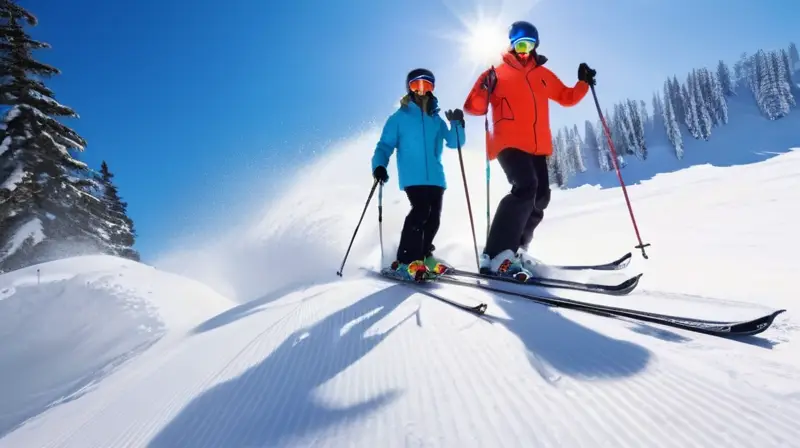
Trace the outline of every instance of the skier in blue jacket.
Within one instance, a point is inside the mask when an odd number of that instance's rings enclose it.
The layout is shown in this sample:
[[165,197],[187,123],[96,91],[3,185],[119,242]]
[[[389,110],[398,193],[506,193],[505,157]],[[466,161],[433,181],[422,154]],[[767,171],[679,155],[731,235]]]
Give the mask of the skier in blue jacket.
[[402,98],[400,107],[387,119],[372,158],[373,177],[382,184],[388,181],[387,165],[392,154],[397,149],[398,176],[400,189],[404,190],[410,202],[411,209],[405,220],[397,253],[397,260],[391,265],[398,275],[407,279],[419,279],[444,272],[445,266],[433,257],[433,241],[439,227],[443,196],[447,184],[441,159],[444,144],[453,149],[465,143],[464,120],[463,110],[458,109],[445,111],[445,116],[451,124],[450,128],[439,115],[438,99],[433,95],[436,79],[431,71],[421,68],[410,71],[406,78],[407,94]]

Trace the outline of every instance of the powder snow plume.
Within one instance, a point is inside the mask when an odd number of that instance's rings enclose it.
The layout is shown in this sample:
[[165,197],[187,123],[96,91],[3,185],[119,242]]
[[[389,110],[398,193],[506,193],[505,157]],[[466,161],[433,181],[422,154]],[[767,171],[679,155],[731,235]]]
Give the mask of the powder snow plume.
[[[229,297],[244,301],[291,290],[306,285],[334,280],[372,187],[371,159],[380,129],[372,129],[327,148],[313,163],[303,166],[302,175],[292,175],[292,181],[266,204],[253,209],[262,209],[257,217],[234,229],[220,229],[219,234],[204,237],[205,244],[194,245],[189,249],[171,251],[154,262],[157,267],[202,281]],[[448,185],[444,200],[442,224],[436,240],[437,254],[454,264],[469,267],[475,264],[473,242],[454,235],[471,235],[470,225],[457,149],[444,148],[443,159]],[[473,132],[462,149],[479,246],[482,246],[485,233],[485,166],[482,134]],[[380,253],[378,222],[378,191],[375,191],[344,268],[344,277],[361,275],[360,267],[373,267],[379,265]],[[383,191],[384,241],[386,264],[393,259],[404,219],[409,209],[408,201],[397,185],[396,159],[393,155],[389,168],[390,178]],[[500,171],[492,176],[493,203],[506,193],[508,186]]]

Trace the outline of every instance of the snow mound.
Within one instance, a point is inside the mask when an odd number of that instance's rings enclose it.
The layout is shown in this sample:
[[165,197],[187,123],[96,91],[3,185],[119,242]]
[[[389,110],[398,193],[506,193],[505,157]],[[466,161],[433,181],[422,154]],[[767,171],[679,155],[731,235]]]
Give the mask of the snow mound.
[[198,322],[231,306],[231,302],[200,283],[161,272],[139,263],[110,256],[86,256],[46,263],[0,275],[0,349],[0,436],[46,409],[75,399],[88,391],[121,364],[141,353],[171,332],[180,333]]

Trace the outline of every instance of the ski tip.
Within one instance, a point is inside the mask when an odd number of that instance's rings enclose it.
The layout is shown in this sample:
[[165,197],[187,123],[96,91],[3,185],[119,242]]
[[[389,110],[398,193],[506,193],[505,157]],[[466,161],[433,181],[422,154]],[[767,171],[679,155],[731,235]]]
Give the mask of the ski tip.
[[787,311],[786,309],[780,309],[775,311],[769,316],[773,319],[777,317],[779,315]]
[[620,291],[627,290],[632,288],[638,285],[639,281],[644,274],[640,273],[632,277],[631,277],[615,286],[614,289]]

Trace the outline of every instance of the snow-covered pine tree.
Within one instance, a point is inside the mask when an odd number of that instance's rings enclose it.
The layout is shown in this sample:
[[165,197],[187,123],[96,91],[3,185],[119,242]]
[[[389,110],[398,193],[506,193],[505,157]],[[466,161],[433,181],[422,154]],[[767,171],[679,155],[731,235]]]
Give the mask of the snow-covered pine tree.
[[739,60],[734,63],[733,70],[733,84],[734,90],[738,87],[742,85],[746,85],[746,80],[747,76],[745,68],[746,53],[742,53]]
[[577,172],[574,165],[574,158],[571,153],[567,140],[568,128],[561,128],[557,133],[555,151],[558,155],[557,160],[562,177],[565,183]]
[[630,131],[632,142],[632,147],[635,156],[641,160],[647,160],[647,147],[644,135],[644,118],[636,100],[627,99],[627,115],[629,118],[631,128]]
[[796,44],[792,41],[789,46],[789,57],[791,70],[794,71],[800,70],[800,55],[797,48]]
[[[609,171],[611,168],[607,153],[602,150],[603,146],[601,146],[602,141],[598,138],[598,134],[590,121],[586,119],[585,124],[585,146],[590,157],[596,161],[596,167],[603,171]],[[602,129],[599,130],[600,136],[604,138],[602,134]]]
[[761,60],[764,58],[763,51],[759,51],[750,57],[747,64],[745,65],[746,71],[747,83],[760,110],[764,113],[764,100],[762,97],[762,78],[766,76],[766,73],[764,69],[765,63]]
[[643,100],[639,100],[638,104],[639,106],[639,112],[646,130],[648,126],[652,126],[653,122],[653,117],[650,116],[647,110],[646,102]]
[[574,124],[570,135],[573,152],[575,160],[575,166],[577,171],[582,173],[586,171],[586,167],[585,164],[582,150],[584,144],[576,124]]
[[[621,132],[618,131],[618,124],[611,115],[607,109],[604,114],[607,128],[603,127],[603,122],[598,118],[597,129],[602,130],[598,132],[598,139],[607,155],[612,171],[614,168],[614,157],[616,154],[616,163],[619,168],[623,168],[627,165],[623,155],[619,150],[620,145],[619,141]],[[610,132],[610,141],[606,132]],[[613,151],[611,146],[613,143]]]
[[549,178],[552,182],[554,181],[559,187],[563,187],[566,182],[565,177],[563,173],[561,168],[561,164],[559,159],[560,155],[557,150],[557,142],[555,137],[552,137],[552,143],[553,151],[551,156],[547,158],[548,172]]
[[636,140],[633,133],[633,125],[625,103],[616,103],[614,106],[615,110],[614,115],[614,124],[615,122],[614,134],[620,133],[620,143],[614,142],[617,152],[624,154],[628,154],[633,155],[637,153],[635,147]]
[[133,249],[136,236],[133,221],[127,214],[127,203],[120,198],[118,189],[113,180],[114,175],[109,169],[107,163],[103,160],[99,176],[94,177],[99,187],[102,206],[102,213],[99,217],[103,226],[99,230],[107,239],[109,246],[109,252],[115,255],[139,261],[140,257],[137,251]]
[[665,99],[663,106],[663,121],[666,133],[669,140],[673,147],[675,148],[676,156],[679,160],[683,158],[684,150],[683,142],[678,120],[674,111],[674,107],[671,100],[670,92],[672,88],[669,80],[664,84]]
[[691,75],[690,73],[685,84],[681,85],[681,98],[684,108],[685,123],[691,135],[696,139],[701,138],[700,125],[697,113],[697,106],[695,98],[695,94],[691,80]]
[[722,86],[718,79],[717,75],[712,73],[711,75],[712,103],[718,118],[720,124],[724,125],[728,123],[728,110],[727,99]]
[[759,94],[761,101],[759,105],[767,118],[771,120],[778,119],[786,115],[790,112],[790,106],[786,96],[786,91],[783,87],[778,74],[779,65],[778,60],[762,50],[757,53],[758,57],[758,72],[760,76]]
[[670,82],[670,96],[672,103],[674,112],[679,123],[687,123],[686,111],[688,108],[685,102],[681,86],[675,74]]
[[[87,210],[81,204],[87,166],[72,156],[69,151],[83,151],[85,140],[73,130],[59,122],[55,117],[78,117],[74,111],[53,99],[53,92],[40,80],[60,73],[57,68],[33,59],[33,50],[49,48],[48,44],[34,40],[23,30],[23,24],[36,25],[36,17],[13,1],[1,0],[0,5],[0,104],[10,106],[2,128],[0,158],[0,257],[0,268],[7,271],[37,262],[62,256],[63,245],[57,245],[55,240],[68,232],[68,222],[83,222],[79,215]],[[87,229],[70,229],[71,235],[79,235]]]
[[697,71],[697,80],[707,113],[710,118],[712,126],[718,126],[721,122],[721,115],[717,107],[713,92],[713,87],[712,74],[707,68],[702,68]]
[[[786,101],[791,107],[795,106],[796,102],[792,92],[792,81],[788,67],[788,56],[784,50],[783,50],[770,53],[771,61],[775,72],[779,90]],[[787,59],[783,59],[785,55]]]
[[698,120],[700,137],[707,141],[711,134],[713,123],[709,113],[709,109],[701,88],[699,70],[693,70],[688,79],[689,87],[692,90],[696,107],[695,112]]
[[731,96],[735,95],[734,85],[730,70],[723,60],[719,60],[717,67],[716,75],[722,89],[723,94],[726,96]]
[[791,105],[795,106],[796,104],[795,96],[800,95],[800,85],[795,82],[796,77],[795,72],[790,61],[789,51],[788,53],[784,48],[780,50],[781,55],[781,59],[783,64],[786,75],[786,81],[789,85],[789,90],[792,97],[792,101]]

